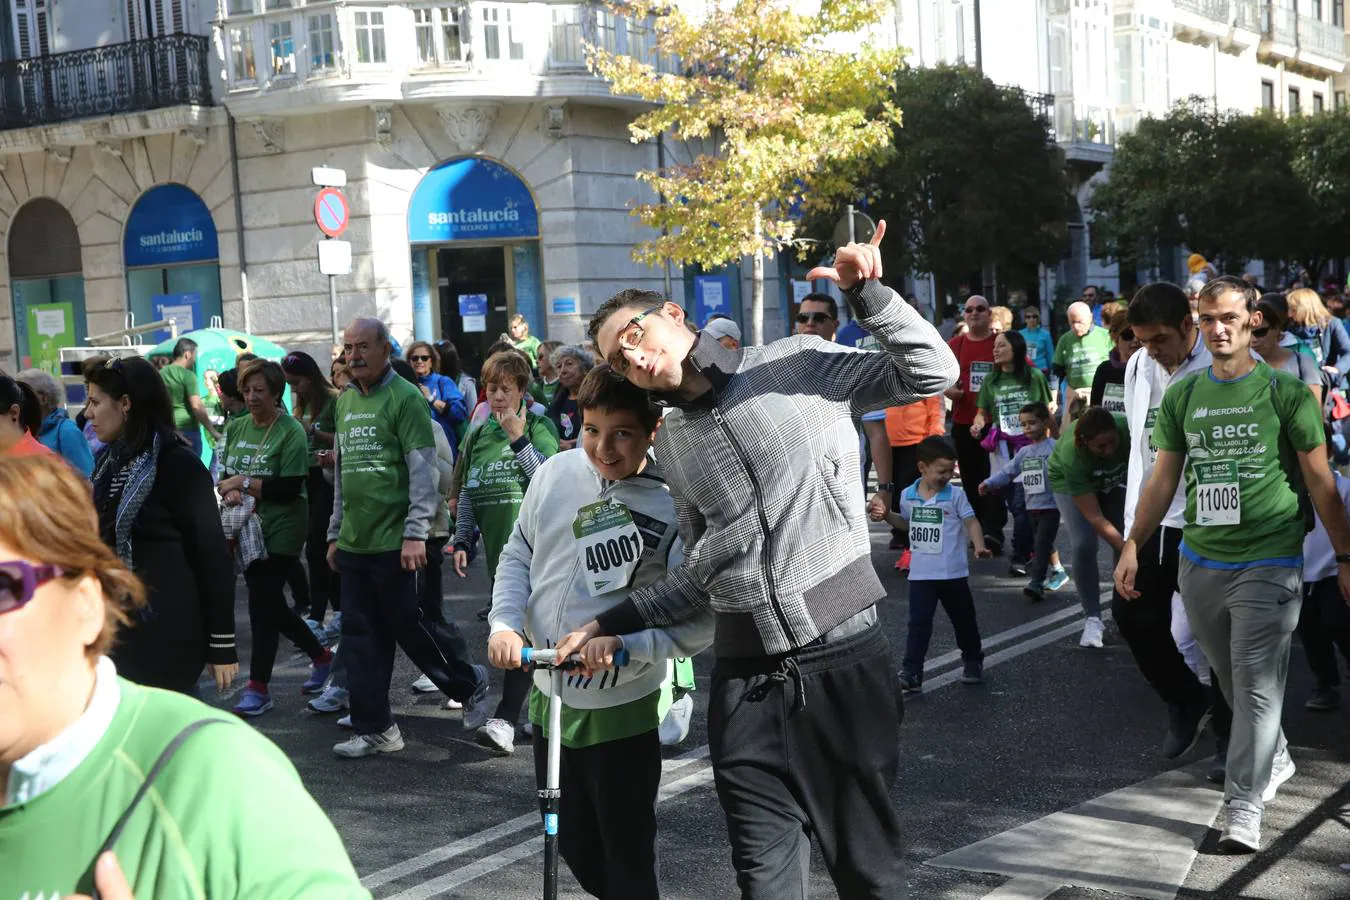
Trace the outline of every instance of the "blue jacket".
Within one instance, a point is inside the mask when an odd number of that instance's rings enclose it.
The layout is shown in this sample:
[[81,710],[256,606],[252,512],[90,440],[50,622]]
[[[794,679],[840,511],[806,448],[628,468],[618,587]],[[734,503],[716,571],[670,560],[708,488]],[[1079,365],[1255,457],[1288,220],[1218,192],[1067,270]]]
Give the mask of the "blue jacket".
[[91,476],[94,463],[93,455],[85,438],[81,431],[69,418],[66,409],[57,409],[44,418],[37,438],[41,443],[61,456],[87,479]]
[[1340,374],[1334,381],[1333,388],[1341,388],[1350,369],[1350,338],[1341,320],[1333,317],[1322,327],[1291,324],[1286,330],[1311,345],[1318,360],[1319,366],[1331,366],[1336,368]]
[[1054,354],[1054,343],[1049,330],[1043,327],[1019,329],[1019,333],[1024,337],[1031,360],[1034,366],[1044,373],[1049,372]]
[[[443,430],[454,453],[458,452],[455,426],[467,420],[467,412],[464,398],[454,381],[447,376],[437,373],[432,373],[419,379],[419,383],[430,391],[432,399],[428,401],[431,416]],[[444,410],[438,412],[432,402],[438,400],[443,401],[447,404]]]

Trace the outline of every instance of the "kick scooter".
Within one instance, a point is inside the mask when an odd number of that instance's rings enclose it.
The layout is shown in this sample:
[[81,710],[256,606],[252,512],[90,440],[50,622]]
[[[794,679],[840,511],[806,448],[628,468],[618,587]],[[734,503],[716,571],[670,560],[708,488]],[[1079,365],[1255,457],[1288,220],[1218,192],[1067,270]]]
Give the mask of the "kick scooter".
[[[558,826],[560,798],[561,716],[561,693],[565,671],[581,667],[581,660],[578,653],[559,661],[555,650],[524,647],[521,651],[522,665],[549,670],[551,681],[547,725],[548,743],[545,787],[537,791],[544,820],[544,856],[545,862],[543,900],[558,900]],[[616,667],[626,665],[630,656],[624,648],[615,652],[613,661]]]

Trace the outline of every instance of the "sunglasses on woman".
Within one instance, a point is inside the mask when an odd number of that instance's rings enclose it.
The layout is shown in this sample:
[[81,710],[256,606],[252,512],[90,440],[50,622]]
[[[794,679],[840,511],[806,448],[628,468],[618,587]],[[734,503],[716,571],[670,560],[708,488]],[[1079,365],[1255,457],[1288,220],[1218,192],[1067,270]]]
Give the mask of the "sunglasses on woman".
[[34,565],[22,560],[0,562],[0,615],[19,609],[31,601],[37,589],[44,584],[65,574],[65,570],[55,565]]
[[430,355],[422,354],[408,356],[409,362],[429,362],[432,358]]

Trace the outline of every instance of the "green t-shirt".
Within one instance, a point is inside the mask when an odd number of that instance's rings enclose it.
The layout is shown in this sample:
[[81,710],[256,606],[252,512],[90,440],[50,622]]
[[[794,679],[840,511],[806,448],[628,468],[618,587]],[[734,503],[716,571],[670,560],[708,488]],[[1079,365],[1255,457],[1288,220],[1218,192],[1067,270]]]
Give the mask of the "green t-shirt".
[[984,378],[977,399],[977,407],[986,413],[987,418],[1007,434],[1022,435],[1019,415],[1022,407],[1029,403],[1036,402],[1051,403],[1051,395],[1047,380],[1039,370],[1028,366],[1025,381],[1018,381],[1012,373],[997,370]]
[[1075,389],[1090,388],[1098,365],[1108,358],[1113,346],[1109,333],[1105,328],[1094,325],[1086,335],[1080,338],[1071,330],[1062,335],[1057,343],[1052,365],[1064,368],[1068,384]]
[[537,358],[538,348],[542,342],[536,337],[531,335],[519,342],[512,340],[511,343],[514,348],[523,352],[527,355],[532,366],[537,365]]
[[404,458],[409,452],[434,446],[433,427],[425,399],[417,387],[395,375],[366,394],[352,385],[341,393],[336,403],[337,443],[339,454],[342,520],[337,542],[339,550],[369,554],[401,549],[409,505],[409,472]]
[[[1299,494],[1303,489],[1297,454],[1322,445],[1325,438],[1320,412],[1310,390],[1297,377],[1259,362],[1249,374],[1229,383],[1215,380],[1210,369],[1189,375],[1169,388],[1163,398],[1151,440],[1158,450],[1186,453],[1185,477],[1187,498],[1183,535],[1186,546],[1198,556],[1221,562],[1240,562],[1301,556],[1305,532]],[[1254,528],[1259,529],[1259,540],[1253,540]]]
[[[575,709],[564,704],[560,715],[562,745],[571,750],[624,739],[648,732],[658,727],[662,717],[660,709],[663,690],[656,690],[644,697],[613,707],[593,709]],[[543,741],[548,739],[547,719],[549,698],[536,688],[531,687],[527,716]]]
[[[309,460],[305,430],[298,420],[282,411],[270,427],[258,427],[251,415],[243,414],[231,421],[226,432],[224,472],[228,475],[248,475],[268,479],[307,475]],[[261,524],[266,548],[269,553],[298,556],[306,540],[308,516],[307,493],[302,479],[300,495],[288,501],[259,499],[256,508]]]
[[1052,491],[1073,496],[1107,492],[1126,483],[1130,443],[1126,419],[1123,415],[1113,414],[1119,438],[1114,454],[1107,458],[1099,457],[1078,448],[1075,443],[1076,421],[1070,423],[1063,432],[1050,456],[1049,477]]
[[[368,900],[370,892],[361,886],[337,832],[302,783],[293,765],[270,740],[224,713],[183,695],[144,687],[119,679],[121,698],[108,729],[83,761],[55,786],[29,801],[0,808],[0,897],[52,898],[94,893],[91,873],[95,855],[168,742],[190,723],[204,718],[221,720],[188,737],[134,811],[113,849],[136,898],[205,898],[229,900]],[[304,852],[295,852],[296,835],[303,835]]]
[[307,449],[310,456],[310,466],[317,465],[312,455],[317,451],[330,449],[329,446],[318,442],[311,427],[317,425],[318,430],[327,434],[333,434],[335,430],[334,422],[336,401],[336,397],[325,397],[324,401],[317,414],[296,415],[297,420],[302,424],[307,436]]
[[555,379],[552,383],[546,383],[536,380],[532,381],[529,390],[531,396],[538,402],[546,408],[550,406],[557,391],[560,383]]
[[[483,539],[489,573],[495,573],[498,559],[514,527],[528,482],[517,461],[510,440],[494,417],[490,417],[483,425],[471,433],[462,452],[463,487],[468,493],[474,517]],[[526,432],[532,445],[546,458],[559,452],[559,436],[551,420],[526,412]]]
[[182,366],[170,363],[159,370],[168,392],[173,408],[174,427],[180,431],[193,428],[195,423],[189,403],[190,397],[199,396],[199,392],[196,374]]

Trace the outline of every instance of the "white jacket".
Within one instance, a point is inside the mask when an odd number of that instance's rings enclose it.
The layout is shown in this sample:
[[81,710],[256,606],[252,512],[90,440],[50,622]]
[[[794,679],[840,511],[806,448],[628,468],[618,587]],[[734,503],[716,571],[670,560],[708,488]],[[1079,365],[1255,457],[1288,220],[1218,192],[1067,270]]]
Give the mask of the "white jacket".
[[[575,448],[549,457],[532,478],[515,525],[498,561],[489,620],[491,633],[519,631],[533,647],[552,647],[564,636],[622,601],[631,590],[656,582],[683,558],[683,545],[677,534],[675,506],[658,465],[650,461],[642,473],[616,483],[602,479],[582,448]],[[628,665],[584,680],[577,674],[564,679],[563,703],[575,709],[609,708],[638,699],[659,689],[668,672],[668,659],[695,655],[713,642],[713,617],[707,611],[677,626],[621,635],[630,658]],[[596,598],[587,593],[572,526],[580,507],[602,500],[619,501],[630,509],[644,546],[631,582]],[[544,694],[550,693],[549,673],[536,670],[534,683]]]
[[[1190,373],[1207,369],[1212,363],[1212,356],[1197,332],[1195,346],[1190,356],[1170,375],[1142,349],[1134,353],[1126,367],[1124,390],[1125,409],[1131,444],[1129,457],[1124,517],[1124,533],[1127,537],[1131,531],[1146,472],[1151,472],[1146,424],[1153,379],[1160,374],[1167,378],[1168,388]],[[1166,527],[1180,529],[1185,525],[1186,484],[1182,478],[1162,523]]]

